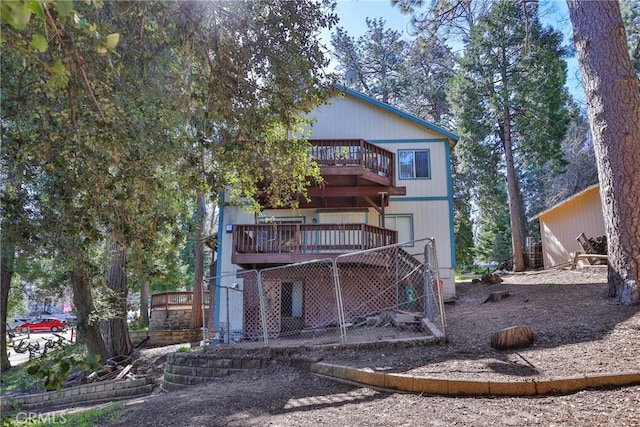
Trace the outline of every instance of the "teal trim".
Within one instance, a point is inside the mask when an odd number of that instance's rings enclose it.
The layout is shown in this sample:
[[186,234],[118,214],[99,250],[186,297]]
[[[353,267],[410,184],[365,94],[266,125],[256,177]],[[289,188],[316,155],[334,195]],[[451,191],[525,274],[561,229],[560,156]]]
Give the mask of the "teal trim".
[[413,197],[393,196],[389,197],[390,202],[391,201],[399,202],[418,201],[449,201],[451,197],[447,196],[443,196],[421,197]]
[[219,324],[221,292],[221,278],[223,246],[223,242],[225,234],[224,231],[224,214],[225,206],[229,206],[223,202],[219,205],[218,226],[217,258],[216,261],[216,271],[215,296],[214,323],[213,325],[214,331],[219,330]]
[[[274,214],[273,219],[274,217],[276,221],[282,221],[294,223],[298,222],[300,222],[295,220],[301,220],[301,223],[306,223],[306,218],[303,216],[275,216]],[[265,218],[261,218],[260,217],[259,221],[261,220]]]
[[454,211],[453,186],[451,156],[449,145],[445,144],[446,153],[445,158],[446,158],[447,178],[447,187],[449,203],[450,217],[450,221],[451,263],[452,268],[455,269],[456,267],[456,252],[454,221]]
[[442,138],[430,138],[426,139],[368,139],[367,141],[374,144],[401,144],[405,145],[413,143],[447,143],[449,140]]
[[335,87],[339,90],[347,94],[385,110],[393,114],[395,114],[420,126],[436,132],[440,133],[453,140],[458,141],[459,137],[455,134],[424,120],[403,111],[358,92],[336,83]]

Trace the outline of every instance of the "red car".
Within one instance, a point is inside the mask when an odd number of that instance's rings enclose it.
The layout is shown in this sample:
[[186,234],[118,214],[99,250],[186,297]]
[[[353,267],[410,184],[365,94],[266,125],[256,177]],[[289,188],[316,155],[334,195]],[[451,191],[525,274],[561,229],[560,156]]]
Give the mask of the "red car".
[[42,332],[47,331],[56,332],[65,330],[67,328],[67,324],[57,319],[51,318],[45,319],[39,319],[24,323],[16,327],[16,331],[20,333],[35,332]]

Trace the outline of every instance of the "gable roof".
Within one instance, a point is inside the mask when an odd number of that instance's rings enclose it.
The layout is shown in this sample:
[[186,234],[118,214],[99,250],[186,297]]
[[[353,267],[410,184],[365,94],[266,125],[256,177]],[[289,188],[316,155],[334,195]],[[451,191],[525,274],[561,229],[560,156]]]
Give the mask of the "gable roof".
[[449,131],[427,121],[410,114],[390,105],[377,100],[359,92],[339,84],[335,84],[336,89],[347,94],[386,111],[399,116],[427,129],[441,134],[452,140],[454,144],[459,140],[459,136]]
[[599,183],[596,183],[561,201],[555,205],[550,208],[543,211],[532,217],[530,220],[540,219],[539,218],[552,212],[568,203],[576,200],[594,191],[599,191],[600,185]]

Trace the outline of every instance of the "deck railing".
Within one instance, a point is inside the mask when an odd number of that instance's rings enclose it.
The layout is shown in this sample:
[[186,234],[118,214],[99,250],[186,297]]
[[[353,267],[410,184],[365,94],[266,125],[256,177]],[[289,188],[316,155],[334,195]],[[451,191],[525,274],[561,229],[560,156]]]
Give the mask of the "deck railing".
[[[151,298],[151,308],[154,309],[174,310],[184,308],[191,308],[193,300],[193,292],[189,291],[176,291],[172,292],[168,292],[153,294]],[[205,307],[209,305],[209,294],[207,290],[203,296]]]
[[233,229],[233,247],[235,253],[301,253],[305,254],[320,253],[342,253],[370,249],[397,243],[397,231],[363,224],[275,224],[234,224]]
[[381,148],[362,139],[347,139],[343,140],[309,140],[312,145],[310,152],[311,157],[321,167],[346,166],[358,166],[376,173],[381,176],[392,178],[395,174],[395,168],[394,153]]

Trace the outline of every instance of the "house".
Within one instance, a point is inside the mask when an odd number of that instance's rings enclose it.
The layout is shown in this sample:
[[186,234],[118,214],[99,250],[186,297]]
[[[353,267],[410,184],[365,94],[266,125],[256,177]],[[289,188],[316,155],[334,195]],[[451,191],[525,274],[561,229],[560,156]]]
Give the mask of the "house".
[[[573,260],[576,251],[583,251],[577,239],[583,232],[587,238],[602,236],[606,235],[601,201],[599,184],[595,184],[576,194],[534,217],[539,219],[542,247],[543,262],[544,268],[548,268],[565,264]],[[587,259],[580,259],[579,266],[588,264]]]
[[[240,292],[228,292],[242,285],[233,273],[240,270],[261,269],[329,257],[334,258],[339,254],[406,242],[409,247],[412,241],[427,237],[435,238],[440,278],[445,300],[455,298],[455,250],[453,216],[453,196],[450,154],[458,138],[455,134],[353,90],[338,86],[328,104],[319,106],[309,114],[314,120],[310,135],[311,155],[318,163],[325,182],[321,188],[308,188],[310,200],[301,199],[299,209],[265,209],[262,217],[256,218],[239,207],[225,205],[220,208],[216,298],[215,330],[226,317],[231,324],[230,330],[242,329],[242,322],[228,317],[228,311],[241,312]],[[305,282],[297,281],[278,291],[296,300],[296,295],[311,295],[311,288],[320,285],[309,278]],[[303,311],[302,302],[299,307],[288,311]]]

